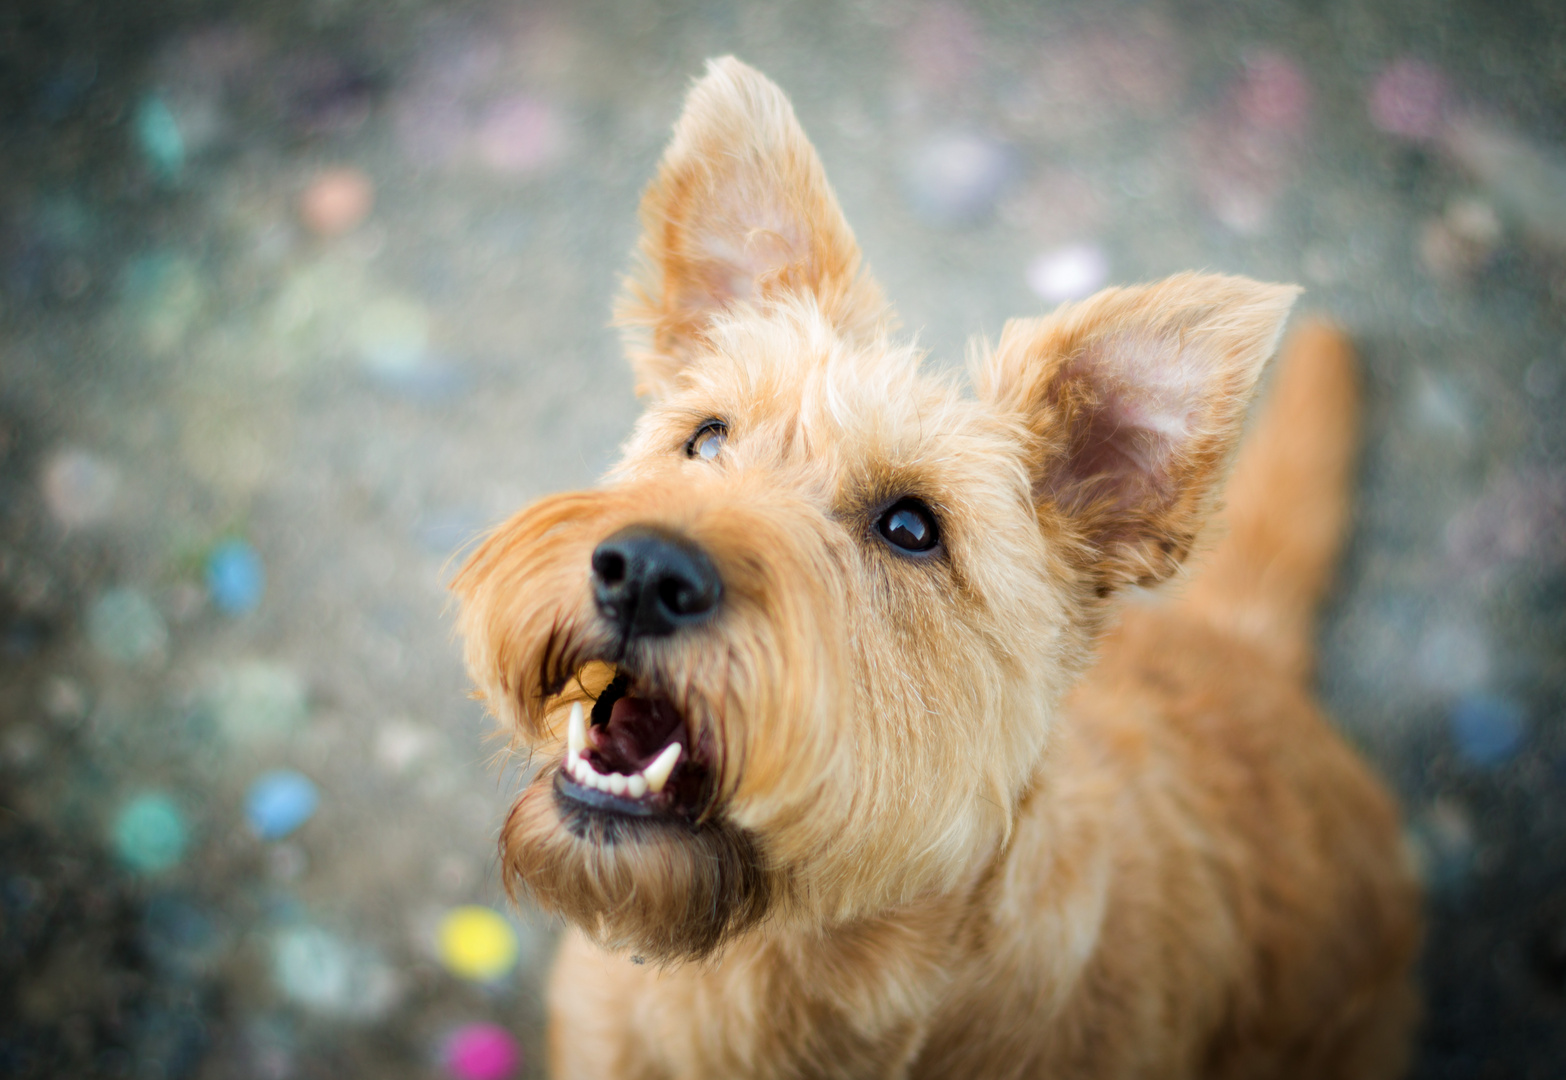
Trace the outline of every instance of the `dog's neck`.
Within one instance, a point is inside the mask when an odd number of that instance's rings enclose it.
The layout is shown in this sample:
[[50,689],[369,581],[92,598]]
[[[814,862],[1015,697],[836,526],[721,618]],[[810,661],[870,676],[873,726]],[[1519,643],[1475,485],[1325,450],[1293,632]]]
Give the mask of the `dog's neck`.
[[[643,1019],[655,1025],[687,1008],[703,1018],[703,1028],[724,1032],[726,1048],[744,1060],[775,1060],[824,1041],[836,1043],[842,1061],[873,1054],[882,1065],[923,1052],[931,1030],[954,1027],[943,1011],[954,1001],[973,1000],[975,986],[1023,985],[1039,1004],[1040,1023],[1065,1004],[1096,949],[1106,909],[1108,869],[1095,822],[1062,812],[1060,796],[1073,800],[1071,769],[1085,750],[1071,731],[1063,729],[1016,808],[1014,827],[987,859],[976,859],[956,887],[831,926],[807,925],[774,918],[734,939],[712,958],[649,970],[646,976],[657,984],[655,1014]],[[987,941],[1038,942],[998,964]],[[700,1057],[706,1049],[693,1044],[686,1048]]]

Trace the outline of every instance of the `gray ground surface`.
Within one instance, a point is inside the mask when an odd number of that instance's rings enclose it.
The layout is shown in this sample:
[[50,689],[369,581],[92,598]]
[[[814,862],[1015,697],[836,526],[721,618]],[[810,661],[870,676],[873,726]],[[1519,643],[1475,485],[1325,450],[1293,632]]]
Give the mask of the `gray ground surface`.
[[[790,91],[876,271],[937,364],[959,361],[965,339],[1088,287],[1203,267],[1307,284],[1306,305],[1341,319],[1363,347],[1368,405],[1361,502],[1345,573],[1324,627],[1322,690],[1336,716],[1398,787],[1432,884],[1421,1077],[1558,1076],[1566,1053],[1566,431],[1559,418],[1566,395],[1566,7],[1535,3],[810,4],[195,3],[9,2],[0,15],[0,1075],[24,1076],[437,1076],[455,1031],[487,1019],[515,1033],[536,1076],[547,924],[518,915],[519,963],[495,982],[465,982],[441,964],[434,942],[443,916],[462,903],[503,908],[492,844],[511,784],[461,676],[442,587],[465,540],[534,496],[592,481],[636,412],[607,311],[634,234],[634,207],[690,80],[707,56],[735,51]],[[302,774],[320,795],[311,818],[278,839],[260,839],[246,805],[258,777],[277,768]],[[374,207],[355,224],[352,201],[369,183]]]

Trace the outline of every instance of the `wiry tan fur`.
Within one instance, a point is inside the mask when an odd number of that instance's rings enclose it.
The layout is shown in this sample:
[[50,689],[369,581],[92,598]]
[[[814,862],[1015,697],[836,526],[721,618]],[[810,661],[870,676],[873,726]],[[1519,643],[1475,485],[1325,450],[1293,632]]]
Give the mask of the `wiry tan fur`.
[[[501,837],[508,883],[571,922],[550,989],[552,1066],[557,1077],[1393,1077],[1401,1071],[1414,1010],[1408,971],[1418,940],[1417,894],[1401,857],[1396,808],[1313,706],[1306,687],[1313,611],[1341,540],[1353,430],[1352,356],[1330,328],[1301,333],[1282,366],[1273,404],[1236,471],[1230,527],[1183,598],[1144,591],[1175,576],[1209,525],[1255,387],[1297,290],[1193,273],[1099,296],[1011,325],[975,361],[971,395],[888,337],[894,323],[785,98],[757,72],[726,58],[696,85],[643,209],[642,265],[619,309],[640,386],[653,400],[602,488],[544,499],[495,531],[456,580],[469,667],[482,696],[544,766],[520,796]],[[610,630],[594,609],[588,562],[602,539],[631,524],[655,525],[700,545],[723,577],[723,605],[712,622],[636,646],[635,664],[679,709],[713,768],[703,812],[674,828],[567,809],[552,793],[570,703],[595,697],[609,680]],[[872,534],[877,514],[906,494],[933,507],[942,535],[935,558],[911,559]],[[684,452],[694,430],[711,417],[726,422],[729,438],[713,461]]]

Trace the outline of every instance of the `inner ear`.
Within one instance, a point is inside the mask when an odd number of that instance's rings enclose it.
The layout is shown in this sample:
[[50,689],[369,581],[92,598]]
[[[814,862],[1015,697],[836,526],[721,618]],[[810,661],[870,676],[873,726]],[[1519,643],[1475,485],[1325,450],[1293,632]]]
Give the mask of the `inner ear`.
[[1143,384],[1125,376],[1115,354],[1124,349],[1137,350],[1137,345],[1126,342],[1103,342],[1061,362],[1049,390],[1057,400],[1058,415],[1052,419],[1062,446],[1038,463],[1036,494],[1047,497],[1067,514],[1081,515],[1097,509],[1110,513],[1131,512],[1137,507],[1165,503],[1174,495],[1172,467],[1200,414],[1201,400],[1192,395],[1196,388],[1184,383]]
[[625,328],[639,392],[663,396],[675,388],[681,371],[705,338],[712,321],[725,311],[790,295],[812,301],[839,333],[856,340],[885,331],[891,316],[878,285],[860,273],[861,255],[815,153],[781,91],[762,75],[731,57],[710,61],[707,74],[692,88],[657,175],[642,199],[640,257],[616,311],[617,322]]
[[1261,370],[1274,348],[1299,289],[1227,277],[1186,274],[1150,286],[1110,290],[1042,319],[1009,322],[994,353],[984,360],[978,374],[979,393],[1027,430],[1035,497],[1041,509],[1061,516],[1084,541],[1084,557],[1102,595],[1129,584],[1150,585],[1173,575],[1213,510]]

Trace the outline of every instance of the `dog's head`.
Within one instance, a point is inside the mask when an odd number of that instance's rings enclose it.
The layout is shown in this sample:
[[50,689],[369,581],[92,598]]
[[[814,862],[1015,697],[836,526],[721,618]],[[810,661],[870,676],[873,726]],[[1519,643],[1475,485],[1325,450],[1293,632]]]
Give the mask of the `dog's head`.
[[1171,576],[1206,520],[1253,387],[1297,290],[1229,278],[1186,275],[1144,288],[1112,290],[1044,318],[1008,324],[997,347],[977,351],[973,393],[919,369],[918,354],[887,339],[893,320],[783,93],[756,72],[728,58],[696,85],[643,207],[642,264],[620,306],[641,391],[652,399],[604,487],[543,499],[491,534],[456,579],[469,670],[489,706],[544,765],[518,799],[501,837],[507,880],[608,944],[665,959],[700,956],[761,921],[831,925],[962,883],[994,855],[1045,754],[1054,713],[1117,592]]

